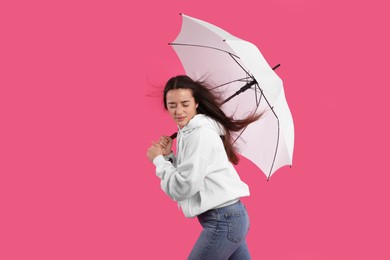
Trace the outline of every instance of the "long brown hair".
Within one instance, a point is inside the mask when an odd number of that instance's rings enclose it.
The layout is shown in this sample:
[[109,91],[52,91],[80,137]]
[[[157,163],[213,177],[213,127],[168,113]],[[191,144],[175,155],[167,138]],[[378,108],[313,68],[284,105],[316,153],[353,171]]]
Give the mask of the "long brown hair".
[[166,98],[167,92],[174,89],[190,89],[195,100],[199,104],[197,110],[197,114],[204,114],[214,119],[224,127],[225,134],[222,138],[225,150],[230,161],[234,164],[238,164],[239,160],[236,149],[233,144],[233,133],[241,130],[248,126],[251,123],[257,120],[261,117],[261,114],[253,114],[245,118],[237,120],[231,116],[227,116],[220,108],[223,102],[216,92],[211,91],[209,87],[205,82],[192,80],[191,78],[185,75],[179,75],[169,79],[164,88],[164,106],[167,110]]

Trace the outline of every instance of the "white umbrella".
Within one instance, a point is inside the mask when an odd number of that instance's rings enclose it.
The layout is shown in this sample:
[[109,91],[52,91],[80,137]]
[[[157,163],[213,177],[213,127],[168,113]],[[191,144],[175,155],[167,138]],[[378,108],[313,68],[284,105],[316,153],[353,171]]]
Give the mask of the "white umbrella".
[[282,81],[266,61],[256,46],[251,43],[238,38],[221,29],[207,22],[183,15],[182,28],[176,39],[170,44],[176,52],[181,61],[187,75],[196,80],[206,79],[215,86],[215,90],[222,94],[226,101],[222,108],[224,112],[237,118],[242,118],[254,112],[266,112],[261,119],[251,124],[236,136],[235,144],[240,154],[248,159],[258,166],[269,179],[274,172],[283,166],[292,165],[294,142],[294,127],[291,113],[286,101]]

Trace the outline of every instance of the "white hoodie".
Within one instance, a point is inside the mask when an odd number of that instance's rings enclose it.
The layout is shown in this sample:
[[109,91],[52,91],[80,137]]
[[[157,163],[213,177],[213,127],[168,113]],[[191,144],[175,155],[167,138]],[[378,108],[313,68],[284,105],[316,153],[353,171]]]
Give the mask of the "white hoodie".
[[235,169],[228,158],[220,135],[223,135],[223,129],[216,121],[202,114],[197,114],[191,119],[187,125],[178,131],[176,157],[172,154],[165,157],[161,155],[158,156],[152,161],[156,167],[156,174],[161,180],[161,187],[165,193],[178,203],[186,217],[194,217],[210,209],[225,206],[237,201],[240,197],[249,196],[249,189],[247,185],[241,181]]

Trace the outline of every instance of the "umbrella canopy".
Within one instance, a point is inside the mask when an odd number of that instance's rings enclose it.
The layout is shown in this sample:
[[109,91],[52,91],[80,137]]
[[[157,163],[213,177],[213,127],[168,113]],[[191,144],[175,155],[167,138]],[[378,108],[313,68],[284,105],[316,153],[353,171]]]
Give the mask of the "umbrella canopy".
[[251,43],[240,39],[222,29],[204,21],[182,14],[182,26],[179,34],[175,40],[170,44],[177,54],[187,75],[196,80],[205,80],[213,85],[213,89],[222,95],[222,98],[226,100],[222,108],[225,113],[237,119],[245,117],[254,112],[259,113],[264,112],[263,118],[253,123],[237,134],[234,141],[239,153],[257,165],[269,179],[274,172],[283,166],[292,165],[294,142],[294,127],[291,113],[286,101],[282,81],[269,65],[257,47]]

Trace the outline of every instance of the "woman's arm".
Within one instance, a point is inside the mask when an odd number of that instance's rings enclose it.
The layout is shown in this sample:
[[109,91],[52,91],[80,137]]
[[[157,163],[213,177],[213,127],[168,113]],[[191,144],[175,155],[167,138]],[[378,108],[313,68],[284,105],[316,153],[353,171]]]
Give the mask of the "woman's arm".
[[161,156],[156,157],[153,162],[156,167],[156,174],[161,180],[161,188],[173,199],[177,201],[183,200],[189,198],[199,191],[204,184],[204,179],[207,174],[207,169],[209,165],[209,158],[216,155],[215,154],[216,139],[220,142],[220,138],[216,132],[210,129],[204,128],[195,133],[187,140],[185,149],[180,152],[186,153],[181,156],[182,160],[176,165],[166,160]]

